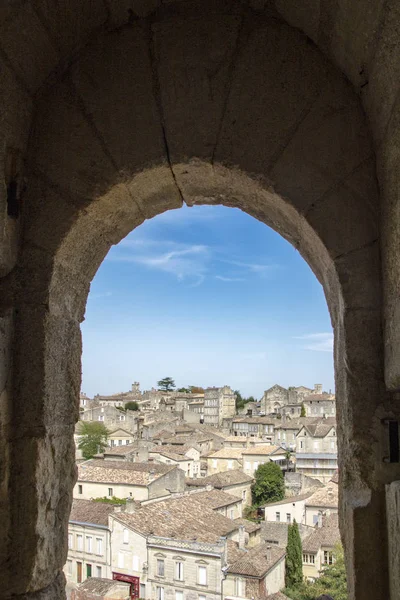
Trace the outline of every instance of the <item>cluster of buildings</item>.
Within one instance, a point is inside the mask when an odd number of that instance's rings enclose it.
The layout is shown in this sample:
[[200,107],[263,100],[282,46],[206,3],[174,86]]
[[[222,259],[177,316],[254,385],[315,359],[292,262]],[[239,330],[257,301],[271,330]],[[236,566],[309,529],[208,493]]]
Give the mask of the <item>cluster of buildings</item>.
[[[339,539],[337,520],[337,454],[334,397],[318,388],[285,388],[274,386],[265,392],[261,400],[237,414],[235,394],[229,386],[205,389],[203,394],[151,391],[141,393],[136,382],[129,392],[109,396],[81,397],[81,421],[102,421],[109,430],[108,445],[105,451],[86,461],[77,453],[78,473],[70,522],[66,574],[73,600],[144,598],[154,600],[216,600],[277,598],[284,584],[287,527],[296,518],[303,540],[303,567],[305,576],[315,578],[332,557],[333,548]],[[286,499],[265,506],[261,524],[244,519],[244,512],[251,503],[251,488],[258,466],[272,461],[279,465],[285,475]],[[125,410],[125,404],[134,400],[140,410]],[[77,447],[80,437],[78,426],[76,433]]]

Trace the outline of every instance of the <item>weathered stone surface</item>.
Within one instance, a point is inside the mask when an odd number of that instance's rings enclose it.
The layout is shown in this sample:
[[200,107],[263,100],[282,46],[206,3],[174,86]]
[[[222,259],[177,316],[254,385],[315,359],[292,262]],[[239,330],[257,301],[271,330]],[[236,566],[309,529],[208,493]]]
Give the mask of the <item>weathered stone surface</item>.
[[33,170],[37,169],[55,184],[60,186],[74,197],[93,198],[108,191],[116,181],[117,175],[115,167],[106,153],[94,128],[85,116],[73,86],[67,79],[52,90],[52,101],[55,109],[48,113],[48,105],[49,99],[46,94],[41,100],[35,123],[31,148],[31,153]]
[[212,158],[218,139],[220,124],[224,114],[226,98],[230,84],[241,25],[241,18],[237,16],[225,16],[214,15],[213,18],[202,19],[176,20],[169,19],[154,24],[152,28],[155,75],[159,83],[160,104],[165,124],[165,130],[169,153],[172,161],[191,158]]
[[61,570],[50,585],[44,589],[32,593],[24,594],[20,596],[14,596],[15,600],[66,600],[65,585],[65,577],[63,572]]
[[[276,190],[291,200],[300,211],[305,211],[330,190],[341,183],[350,179],[372,153],[372,148],[365,124],[365,119],[358,101],[346,81],[333,72],[326,72],[321,84],[321,91],[310,110],[298,127],[279,157],[270,174]],[[378,200],[373,188],[366,193],[366,201],[371,204]],[[364,172],[365,176],[369,182],[371,177]],[[327,139],[331,140],[329,144],[325,143]],[[373,172],[372,164],[369,169]]]
[[[313,105],[320,91],[320,86],[324,78],[324,64],[318,52],[309,44],[305,36],[294,31],[281,23],[257,19],[257,26],[253,25],[239,47],[232,76],[232,81],[221,131],[214,155],[216,160],[237,166],[248,172],[263,174],[267,176]],[[301,79],[297,76],[299,72],[303,73]]]
[[390,590],[391,598],[396,598],[400,597],[400,573],[399,569],[400,559],[400,515],[399,511],[400,499],[400,481],[395,481],[386,486],[386,512],[388,539],[389,543],[388,547],[389,561],[390,581],[391,585]]
[[40,21],[31,3],[27,3],[24,10],[20,10],[14,19],[7,20],[0,28],[0,44],[17,74],[21,77],[29,91],[33,93],[37,91],[45,79],[58,63],[58,54],[49,37],[45,28]]
[[[0,172],[1,176],[0,191],[0,276],[4,276],[11,271],[17,258],[20,227],[19,219],[9,218],[7,207],[7,190],[8,176],[6,172],[7,158],[10,149],[20,154],[21,158],[20,168],[22,164],[22,158],[26,150],[26,145],[28,138],[31,109],[31,99],[18,82],[8,65],[0,57],[0,128],[1,132],[0,141]],[[24,185],[24,173],[18,172],[18,179],[19,193]]]
[[70,56],[87,43],[87,39],[91,32],[99,28],[107,22],[108,15],[105,3],[94,0],[81,0],[76,3],[69,0],[33,0],[33,4],[46,28],[54,46],[58,49],[60,55],[66,63]]
[[[143,25],[132,25],[101,37],[87,49],[80,61],[73,66],[71,77],[88,113],[94,121],[94,125],[117,168],[126,180],[145,166],[151,166],[159,162],[162,156],[167,161],[161,121],[155,93],[150,53],[149,30]],[[114,106],[111,114],[109,106]]]
[[378,237],[378,229],[375,216],[363,200],[353,194],[342,185],[328,193],[309,210],[306,215],[307,220],[327,246],[332,257],[337,257],[376,241]]
[[396,0],[390,0],[381,11],[381,23],[374,40],[374,53],[373,58],[366,67],[365,79],[367,84],[363,90],[363,102],[368,114],[375,139],[378,144],[383,140],[399,90],[400,66],[400,34],[398,26],[400,15],[400,7]]

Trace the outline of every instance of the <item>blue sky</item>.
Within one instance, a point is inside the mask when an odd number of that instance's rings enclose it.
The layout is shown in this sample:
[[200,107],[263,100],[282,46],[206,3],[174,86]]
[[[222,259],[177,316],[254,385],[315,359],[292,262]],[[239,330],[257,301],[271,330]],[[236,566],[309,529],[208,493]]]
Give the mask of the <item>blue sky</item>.
[[239,210],[217,206],[186,207],[166,212],[144,223],[110,251],[92,283],[82,330],[83,336],[83,375],[82,390],[91,396],[97,393],[107,394],[128,389],[133,381],[140,381],[142,389],[149,389],[165,376],[173,377],[177,385],[229,385],[247,395],[261,396],[264,390],[277,382],[283,386],[323,384],[324,390],[334,389],[331,324],[323,290],[309,267],[296,250],[273,230]]

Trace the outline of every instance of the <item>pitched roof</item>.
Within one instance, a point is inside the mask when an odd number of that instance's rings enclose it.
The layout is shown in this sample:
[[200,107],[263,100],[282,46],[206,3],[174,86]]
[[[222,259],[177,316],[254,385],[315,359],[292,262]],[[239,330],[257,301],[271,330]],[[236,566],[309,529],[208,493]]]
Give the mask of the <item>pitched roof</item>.
[[106,456],[115,455],[122,456],[138,450],[138,446],[135,442],[131,444],[111,447],[106,449],[103,453],[103,455],[108,455]]
[[332,514],[323,521],[322,527],[316,527],[313,533],[303,541],[302,548],[303,546],[303,551],[316,552],[322,547],[327,548],[333,548],[340,540],[340,533],[338,523],[338,514]]
[[221,448],[221,449],[217,451],[212,453],[208,458],[227,458],[241,460],[242,456],[243,449],[239,448]]
[[280,561],[284,558],[286,553],[285,549],[263,543],[252,548],[241,551],[241,555],[238,557],[237,553],[234,553],[233,562],[230,562],[230,553],[228,547],[228,572],[230,573],[250,576],[255,577],[262,577]]
[[272,445],[257,445],[251,448],[248,448],[242,451],[242,455],[269,455],[281,452],[286,453],[286,450],[278,446],[270,444]]
[[221,489],[234,485],[253,483],[253,477],[249,476],[239,469],[235,469],[213,474],[206,477],[194,479],[186,478],[186,485],[191,486],[200,486],[213,485],[214,488]]
[[181,453],[175,452],[173,450],[163,449],[163,447],[160,448],[160,449],[156,451],[152,450],[149,451],[150,454],[153,453],[160,455],[177,462],[188,461],[194,460],[193,459],[193,458],[185,456],[185,455]]
[[108,525],[108,515],[114,511],[115,506],[107,503],[97,502],[89,500],[78,499],[74,499],[72,505],[69,521],[74,522],[106,526]]
[[196,501],[202,502],[214,510],[220,508],[241,502],[241,498],[232,495],[221,490],[213,489],[213,490],[196,493],[193,497]]
[[318,489],[312,494],[309,497],[306,501],[306,506],[327,507],[334,508],[338,508],[338,486],[335,482],[330,482],[325,486]]
[[239,526],[244,526],[246,532],[250,534],[260,530],[261,528],[260,524],[248,520],[244,518],[238,518],[233,520],[233,522]]
[[325,423],[321,422],[317,423],[305,425],[303,426],[312,437],[325,437],[331,430],[331,429],[336,427],[336,423]]
[[283,499],[282,500],[264,504],[261,506],[266,507],[282,505],[290,504],[304,500],[308,499],[312,494],[311,490],[310,492],[295,496],[288,497]]
[[101,597],[113,590],[116,587],[121,586],[121,584],[126,586],[127,592],[125,597],[129,597],[129,584],[125,584],[122,582],[108,579],[98,578],[87,578],[83,583],[79,585],[78,589],[91,594],[95,594]]
[[78,481],[83,482],[88,481],[92,482],[111,483],[119,483],[143,486],[148,485],[152,480],[157,479],[177,466],[152,463],[135,463],[124,461],[116,461],[93,459],[78,465]]
[[127,526],[145,536],[150,535],[178,538],[184,540],[193,540],[215,542],[219,541],[220,537],[225,536],[238,529],[233,521],[218,513],[203,502],[196,500],[196,495],[189,496],[169,499],[144,506],[132,513],[120,512],[114,513],[113,517],[122,522]]

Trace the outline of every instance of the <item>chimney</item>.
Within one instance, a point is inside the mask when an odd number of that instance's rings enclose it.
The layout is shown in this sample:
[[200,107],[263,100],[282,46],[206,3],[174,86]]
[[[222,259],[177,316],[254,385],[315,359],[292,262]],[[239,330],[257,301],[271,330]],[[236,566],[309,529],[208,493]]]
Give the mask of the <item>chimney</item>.
[[154,470],[150,470],[149,473],[149,482],[150,482],[154,481],[155,477],[155,472]]
[[268,545],[266,551],[266,558],[268,562],[271,562],[272,558],[271,547],[272,546]]
[[240,525],[239,528],[239,549],[243,550],[245,547],[245,529],[244,525]]
[[133,513],[141,507],[140,503],[131,498],[127,498],[125,508],[125,512],[128,513]]

